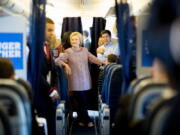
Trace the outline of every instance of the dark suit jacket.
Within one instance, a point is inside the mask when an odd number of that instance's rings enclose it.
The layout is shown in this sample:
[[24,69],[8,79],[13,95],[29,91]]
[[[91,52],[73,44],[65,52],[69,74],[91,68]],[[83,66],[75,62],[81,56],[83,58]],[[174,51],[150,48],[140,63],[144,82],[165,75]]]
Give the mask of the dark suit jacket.
[[[43,56],[42,67],[40,75],[40,80],[39,91],[39,95],[38,100],[39,98],[38,102],[40,103],[36,103],[39,109],[40,107],[42,110],[46,110],[47,109],[51,106],[51,107],[54,106],[52,101],[50,97],[49,96],[50,93],[53,88],[56,88],[57,84],[57,79],[55,66],[54,61],[50,58],[52,57],[48,58],[47,57],[47,56],[44,52]],[[50,84],[47,80],[47,77],[49,72],[51,72],[51,80]]]
[[84,44],[84,47],[88,49],[89,52],[91,45],[91,41],[90,43],[89,39],[86,39],[83,44]]

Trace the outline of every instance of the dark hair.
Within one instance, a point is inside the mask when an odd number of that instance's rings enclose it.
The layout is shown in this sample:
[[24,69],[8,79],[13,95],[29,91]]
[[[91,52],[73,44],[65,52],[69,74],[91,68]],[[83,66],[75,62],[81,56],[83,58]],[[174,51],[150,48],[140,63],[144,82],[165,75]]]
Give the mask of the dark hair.
[[54,21],[51,19],[47,17],[46,19],[46,23],[54,24]]
[[14,72],[14,68],[10,60],[6,58],[0,58],[0,78],[6,78],[7,79],[12,77],[15,73]]
[[180,14],[179,9],[180,1],[178,0],[154,0],[152,3],[152,4],[150,8],[150,16],[148,20],[148,25],[146,26],[148,26],[150,30],[154,30],[155,32],[161,28],[170,27],[173,22],[179,17],[179,12]]
[[104,35],[102,34],[108,34],[111,38],[111,32],[108,30],[102,30],[100,36]]
[[70,36],[72,32],[70,31],[63,33],[62,41],[61,41],[64,48],[65,49],[67,49],[71,47],[70,40]]
[[108,62],[113,63],[118,63],[118,56],[114,54],[109,54],[107,57]]
[[84,34],[87,38],[89,34],[88,31],[84,30],[86,31],[83,31],[83,36]]
[[[149,35],[150,42],[151,46],[149,47],[150,53],[153,57],[158,59],[163,63],[168,74],[169,80],[170,80],[170,84],[173,88],[178,89],[179,89],[180,83],[180,76],[179,65],[176,64],[172,56],[170,49],[170,29],[172,24],[179,16],[179,7],[180,1],[178,0],[154,0],[150,9],[150,15],[147,26],[148,29],[150,34]],[[158,51],[161,50],[161,52]]]

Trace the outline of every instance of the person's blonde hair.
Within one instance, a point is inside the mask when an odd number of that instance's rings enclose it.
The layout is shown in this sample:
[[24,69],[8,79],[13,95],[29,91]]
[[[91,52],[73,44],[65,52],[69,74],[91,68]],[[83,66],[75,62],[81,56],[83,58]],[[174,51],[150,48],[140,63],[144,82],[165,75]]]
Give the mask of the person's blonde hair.
[[53,49],[58,47],[61,43],[60,39],[56,39],[55,42],[50,44],[50,48],[52,48]]
[[77,36],[79,38],[80,42],[80,46],[82,46],[83,42],[83,37],[81,33],[79,32],[72,32],[70,35],[70,41],[73,36]]
[[101,47],[99,46],[104,45],[104,42],[102,37],[99,37],[98,42],[98,46]]

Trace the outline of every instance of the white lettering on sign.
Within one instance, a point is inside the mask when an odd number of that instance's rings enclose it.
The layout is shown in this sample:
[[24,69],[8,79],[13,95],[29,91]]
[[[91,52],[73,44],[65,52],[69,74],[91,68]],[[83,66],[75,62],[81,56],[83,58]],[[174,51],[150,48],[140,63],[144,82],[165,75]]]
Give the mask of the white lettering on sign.
[[0,42],[0,56],[3,57],[16,58],[20,58],[21,56],[21,46],[20,42]]

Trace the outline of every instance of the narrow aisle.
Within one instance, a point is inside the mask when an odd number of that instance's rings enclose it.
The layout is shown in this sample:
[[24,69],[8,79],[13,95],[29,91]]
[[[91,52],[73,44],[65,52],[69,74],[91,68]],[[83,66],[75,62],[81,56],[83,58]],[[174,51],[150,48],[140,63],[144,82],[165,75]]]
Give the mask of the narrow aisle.
[[[80,127],[76,125],[78,125],[76,120],[74,120],[70,129],[70,131],[69,135],[97,135],[97,131],[98,125],[97,127],[98,123],[97,119],[98,117],[98,112],[96,111],[88,111],[88,113],[89,113],[92,120],[94,124],[94,126],[90,128],[88,127]],[[76,119],[76,116],[75,117]]]

